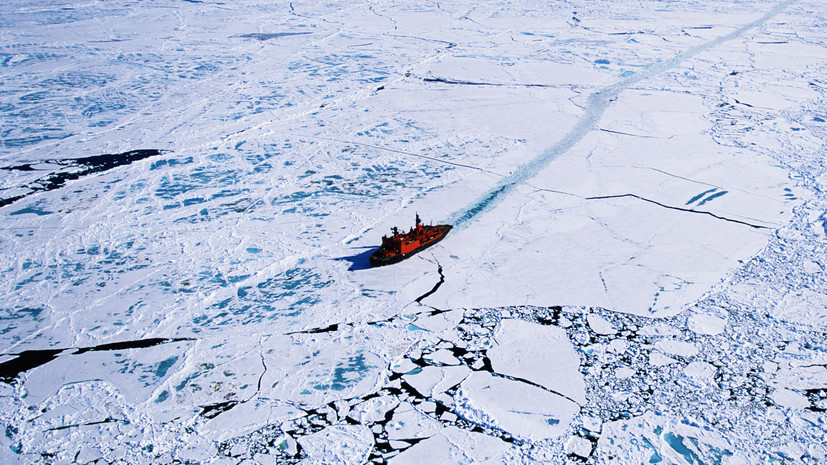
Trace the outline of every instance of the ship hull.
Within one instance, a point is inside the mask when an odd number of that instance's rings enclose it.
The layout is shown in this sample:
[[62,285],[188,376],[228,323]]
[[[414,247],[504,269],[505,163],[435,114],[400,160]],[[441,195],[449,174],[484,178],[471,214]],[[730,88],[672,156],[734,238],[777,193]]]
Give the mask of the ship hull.
[[452,229],[452,225],[438,225],[434,228],[438,228],[441,234],[433,240],[407,253],[401,253],[385,256],[379,256],[377,251],[368,258],[372,267],[386,266],[400,262],[428,248],[441,241],[448,233]]

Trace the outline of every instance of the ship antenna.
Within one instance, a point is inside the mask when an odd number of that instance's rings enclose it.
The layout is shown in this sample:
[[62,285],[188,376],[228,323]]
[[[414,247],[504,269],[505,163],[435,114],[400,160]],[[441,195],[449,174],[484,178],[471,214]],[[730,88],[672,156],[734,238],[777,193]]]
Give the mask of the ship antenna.
[[416,224],[418,227],[421,223],[420,217],[419,216],[417,212],[416,215]]

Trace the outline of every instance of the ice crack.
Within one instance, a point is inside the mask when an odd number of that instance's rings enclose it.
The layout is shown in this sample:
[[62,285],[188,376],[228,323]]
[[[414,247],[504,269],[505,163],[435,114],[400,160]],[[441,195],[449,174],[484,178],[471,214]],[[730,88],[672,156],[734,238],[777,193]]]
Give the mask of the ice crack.
[[439,83],[451,85],[479,86],[490,87],[514,87],[537,88],[558,88],[562,87],[569,88],[579,87],[575,85],[562,85],[533,83],[505,83],[493,82],[471,81],[449,79],[445,78],[426,77],[421,79],[427,83]]
[[14,203],[36,193],[58,189],[68,181],[73,180],[96,173],[107,171],[122,165],[128,165],[134,162],[147,158],[160,155],[168,151],[153,149],[143,149],[130,151],[117,154],[107,154],[63,160],[48,160],[41,162],[35,162],[14,166],[0,167],[0,169],[7,171],[43,171],[44,169],[36,167],[46,165],[53,169],[54,165],[60,167],[47,175],[32,182],[28,185],[18,186],[14,190],[24,189],[28,192],[0,199],[0,207]]
[[92,426],[109,423],[118,422],[126,423],[130,422],[126,419],[117,419],[109,417],[103,420],[85,423],[68,425],[60,426],[46,429],[46,431],[56,431],[79,427],[88,426]]
[[[0,381],[10,384],[21,374],[56,359],[62,353],[72,349],[67,348],[62,349],[28,350],[15,354],[5,354],[17,356],[13,359],[0,363]],[[196,340],[191,338],[149,338],[144,340],[125,341],[75,349],[70,355],[78,355],[94,351],[111,351],[152,347],[163,344]]]
[[432,289],[415,299],[415,302],[421,304],[421,301],[433,294],[434,294],[445,281],[445,277],[443,273],[441,264],[437,261],[438,266],[437,271],[439,275],[439,280]]
[[603,200],[608,199],[629,197],[638,199],[642,201],[650,203],[669,209],[686,212],[707,215],[721,220],[744,225],[756,229],[774,229],[773,227],[755,224],[744,221],[718,215],[711,212],[667,205],[657,201],[634,194],[628,193],[626,194],[620,194],[601,196],[586,197],[585,200]]

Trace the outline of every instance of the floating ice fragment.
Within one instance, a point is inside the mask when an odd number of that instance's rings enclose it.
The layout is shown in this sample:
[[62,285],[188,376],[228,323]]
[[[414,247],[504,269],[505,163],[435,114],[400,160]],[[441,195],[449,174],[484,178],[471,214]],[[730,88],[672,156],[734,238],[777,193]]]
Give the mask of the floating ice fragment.
[[266,453],[255,453],[252,458],[254,462],[258,465],[277,465],[279,462],[274,454]]
[[820,389],[827,388],[827,368],[824,366],[795,366],[791,367],[782,367],[776,374],[774,384],[780,387],[784,387],[803,390],[812,389]]
[[565,433],[573,417],[579,410],[579,406],[572,401],[544,389],[520,382],[494,376],[486,372],[473,372],[462,384],[455,398],[457,414],[469,421],[489,427],[502,430],[516,437],[531,440],[540,440],[559,437]]
[[430,437],[438,431],[443,428],[442,424],[436,420],[418,410],[408,402],[403,402],[395,409],[392,417],[385,427],[389,440],[412,439],[417,439]]
[[528,380],[569,398],[581,405],[585,404],[585,385],[582,374],[579,370],[580,359],[563,329],[552,326],[546,326],[515,319],[503,319],[494,337],[497,344],[487,352],[494,371],[498,373]]
[[601,316],[593,313],[589,313],[587,317],[588,324],[595,333],[602,335],[611,335],[616,334],[617,330],[610,322]]
[[619,379],[626,379],[630,378],[635,374],[635,370],[632,369],[628,367],[619,367],[615,372],[615,376]]
[[716,316],[703,314],[692,314],[688,321],[688,328],[692,331],[699,334],[716,335],[722,333],[725,327],[726,321]]
[[805,272],[809,274],[814,274],[819,273],[822,271],[822,267],[818,263],[811,260],[808,260],[804,262],[803,267]]
[[270,424],[291,420],[306,415],[303,411],[289,404],[269,399],[254,398],[246,402],[240,402],[231,409],[214,417],[199,428],[199,433],[209,439],[217,441],[224,441],[234,437],[246,434]]
[[802,409],[810,406],[810,403],[804,395],[798,393],[787,389],[782,388],[773,392],[771,395],[772,400],[779,406],[794,409]]
[[431,366],[425,367],[417,373],[403,376],[403,380],[425,397],[433,397],[444,392],[454,386],[458,384],[470,374],[471,370],[463,365],[457,366],[435,367]]
[[212,457],[216,455],[217,450],[215,443],[194,435],[192,435],[187,438],[186,446],[177,452],[177,457],[182,460],[192,463],[200,463],[208,461]]
[[809,289],[802,289],[802,290],[788,293],[781,302],[775,309],[772,315],[776,319],[792,323],[810,326],[817,329],[827,329],[827,294],[815,292]]
[[390,447],[390,448],[398,450],[407,448],[411,446],[411,443],[407,441],[396,440],[392,440],[388,443]]
[[676,336],[680,334],[680,331],[676,328],[670,325],[663,323],[656,323],[658,324],[647,325],[640,329],[639,334],[645,336]]
[[303,462],[309,465],[355,465],[365,463],[374,445],[374,436],[367,427],[360,425],[334,425],[313,434],[300,438],[298,442],[310,460]]
[[599,435],[602,429],[602,421],[599,417],[585,416],[581,416],[582,427],[594,436]]
[[459,310],[450,310],[452,311],[442,312],[438,314],[419,318],[414,322],[416,326],[432,332],[441,332],[455,328],[460,322],[463,316],[463,312]]
[[460,363],[449,350],[441,349],[426,355],[425,354],[424,359],[432,363],[436,363],[444,365],[459,365]]
[[652,351],[649,356],[649,363],[654,366],[660,367],[668,365],[677,362],[676,360],[669,357],[657,351]]
[[592,448],[591,442],[584,438],[572,436],[564,443],[564,450],[566,454],[580,456],[578,457],[587,458],[591,454]]
[[758,463],[757,460],[742,462],[732,461],[734,448],[720,433],[705,425],[691,425],[679,419],[666,417],[648,412],[639,417],[604,424],[603,432],[598,441],[596,453],[605,456],[623,457],[623,463],[699,464],[726,463]]
[[351,410],[348,416],[360,423],[364,424],[382,421],[385,419],[386,413],[393,409],[399,404],[399,400],[395,397],[386,395],[384,396],[374,397],[354,406]]
[[506,463],[502,455],[511,448],[508,444],[496,438],[483,434],[463,430],[452,426],[444,429],[434,436],[415,445],[389,461],[389,465],[453,464],[460,465]]
[[654,345],[656,349],[666,354],[670,355],[688,357],[694,356],[698,354],[698,350],[694,344],[690,342],[670,339],[659,341]]
[[407,358],[403,358],[395,363],[391,365],[391,370],[395,373],[407,373],[417,368],[417,365]]
[[626,339],[613,339],[608,345],[608,351],[620,354],[626,351],[631,343]]
[[292,457],[298,454],[298,445],[295,439],[291,436],[285,433],[274,442],[278,450],[291,457]]
[[715,367],[710,364],[703,362],[694,361],[689,364],[684,370],[684,374],[692,378],[707,380],[711,380],[716,371]]

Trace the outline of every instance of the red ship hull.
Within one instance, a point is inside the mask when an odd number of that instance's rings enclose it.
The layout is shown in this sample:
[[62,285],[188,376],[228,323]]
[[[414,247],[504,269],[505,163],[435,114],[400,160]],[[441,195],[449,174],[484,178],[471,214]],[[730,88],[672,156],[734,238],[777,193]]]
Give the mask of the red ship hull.
[[371,266],[375,267],[388,265],[397,263],[441,241],[448,233],[452,229],[452,225],[445,225],[425,226],[421,225],[417,215],[417,226],[406,234],[402,234],[394,229],[394,234],[390,237],[383,237],[383,243],[379,250],[373,253],[369,259]]

